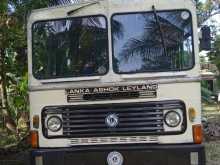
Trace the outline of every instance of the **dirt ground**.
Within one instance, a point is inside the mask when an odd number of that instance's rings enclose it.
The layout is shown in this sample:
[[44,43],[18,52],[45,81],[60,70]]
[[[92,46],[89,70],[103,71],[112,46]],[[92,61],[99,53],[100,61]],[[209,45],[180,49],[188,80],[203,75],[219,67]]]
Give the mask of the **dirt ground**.
[[216,141],[207,142],[205,143],[206,151],[206,153],[207,165],[220,165],[220,140]]
[[212,105],[203,104],[203,108],[202,112],[203,120],[205,120],[204,128],[204,132],[206,140],[205,144],[206,150],[206,155],[207,165],[220,165],[220,110],[220,106],[216,104]]

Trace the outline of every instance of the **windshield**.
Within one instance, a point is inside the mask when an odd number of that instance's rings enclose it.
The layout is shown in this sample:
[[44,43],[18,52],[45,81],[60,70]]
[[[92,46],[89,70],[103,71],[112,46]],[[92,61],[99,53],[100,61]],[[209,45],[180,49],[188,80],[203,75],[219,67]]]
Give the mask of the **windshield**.
[[32,43],[33,51],[33,75],[38,79],[49,79],[60,78],[73,77],[88,76],[103,75],[107,73],[108,69],[108,44],[107,23],[105,17],[101,16],[92,16],[86,17],[64,19],[47,21],[36,22],[32,27],[33,45]]
[[[192,20],[190,12],[185,10],[171,11],[157,11],[155,10],[151,12],[141,13],[120,14],[116,14],[112,17],[113,45],[113,55],[114,71],[117,73],[137,73],[152,72],[175,71],[187,70],[192,68],[194,64],[193,46],[192,27]],[[115,23],[118,26],[115,28]],[[116,31],[115,29],[120,29]]]

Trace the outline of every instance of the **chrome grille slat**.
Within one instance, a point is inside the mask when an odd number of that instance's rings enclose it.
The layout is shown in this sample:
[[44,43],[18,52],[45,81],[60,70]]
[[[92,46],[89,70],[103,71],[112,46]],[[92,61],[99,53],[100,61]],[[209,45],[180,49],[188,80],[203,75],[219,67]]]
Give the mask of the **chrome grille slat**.
[[[106,126],[101,123],[102,124],[93,124],[95,123],[89,124],[83,124],[83,123],[80,125],[71,125],[63,124],[63,128],[64,130],[70,128],[106,128]],[[164,123],[162,122],[154,122],[156,123],[150,122],[152,123],[146,122],[142,122],[140,123],[136,123],[135,126],[156,126],[161,125]],[[131,123],[121,123],[123,124],[119,124],[119,127],[124,128],[122,127],[131,126],[131,127],[135,124]]]
[[139,111],[144,111],[148,110],[147,111],[146,113],[150,113],[150,112],[156,113],[157,111],[155,112],[155,110],[158,110],[159,113],[161,111],[159,110],[168,109],[173,109],[182,108],[182,106],[178,105],[170,105],[168,106],[162,106],[158,107],[160,106],[155,107],[151,106],[153,107],[141,107],[131,108],[120,110],[113,109],[109,108],[103,109],[98,109],[98,108],[91,110],[93,111],[88,111],[88,108],[87,110],[85,109],[74,109],[74,111],[72,111],[69,109],[64,109],[66,110],[61,113],[63,114],[67,114],[84,113],[97,113],[95,112],[102,113],[103,111],[105,112],[114,111],[118,112],[122,112]]
[[[103,128],[99,129],[100,128],[92,129],[81,129],[67,130],[63,130],[64,135],[66,133],[90,133],[94,132],[98,133],[99,132],[104,133],[108,133],[109,131],[112,132],[110,131],[117,132],[128,132],[132,131],[131,128],[127,127],[128,128],[121,128],[113,131],[112,129],[101,129]],[[163,129],[163,127],[146,127],[142,128],[135,128],[135,131],[148,131],[152,133],[153,132],[158,131],[162,131]]]
[[[162,113],[157,113],[151,114],[143,112],[144,113],[121,113],[113,112],[111,113],[116,113],[120,118],[124,118],[132,116],[133,117],[140,117],[147,116],[151,117],[150,116],[154,117],[153,119],[155,119],[155,117],[159,117],[160,116],[164,114]],[[108,112],[104,114],[94,114],[88,115],[90,114],[83,115],[79,114],[81,115],[66,115],[62,117],[65,119],[69,118],[70,119],[83,118],[92,117],[97,118],[101,117],[104,118],[110,113]]]
[[[87,123],[96,122],[94,123],[100,122],[104,123],[103,122],[106,120],[102,118],[95,118],[91,117],[89,118],[88,116],[82,119],[81,117],[80,119],[81,116],[73,118],[62,118],[64,119],[63,124],[69,123],[70,124],[81,124],[85,122]],[[135,122],[146,121],[150,121],[154,122],[159,120],[163,120],[163,117],[162,116],[158,117],[148,117],[140,116],[142,117],[130,118],[120,118],[120,121],[123,122]]]

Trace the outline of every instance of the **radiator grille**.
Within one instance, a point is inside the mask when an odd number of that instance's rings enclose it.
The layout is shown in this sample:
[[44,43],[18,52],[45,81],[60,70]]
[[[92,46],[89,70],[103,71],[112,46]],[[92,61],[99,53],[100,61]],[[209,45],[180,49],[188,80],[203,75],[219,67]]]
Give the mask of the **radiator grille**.
[[[45,116],[49,113],[62,113],[63,125],[63,137],[73,138],[88,137],[99,137],[120,136],[127,135],[132,136],[153,135],[164,134],[163,111],[169,109],[184,109],[184,104],[179,101],[167,101],[165,102],[150,102],[146,103],[126,104],[97,105],[89,106],[74,106],[48,107],[43,111]],[[114,114],[118,116],[118,125],[112,128],[108,127],[106,123],[106,117],[111,114]]]

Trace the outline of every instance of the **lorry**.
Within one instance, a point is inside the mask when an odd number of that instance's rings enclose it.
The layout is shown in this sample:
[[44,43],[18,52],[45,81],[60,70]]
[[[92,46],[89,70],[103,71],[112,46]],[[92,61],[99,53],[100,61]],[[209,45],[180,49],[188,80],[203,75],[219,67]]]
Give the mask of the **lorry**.
[[[205,154],[202,142],[200,68],[199,55],[199,37],[197,27],[197,18],[195,4],[190,0],[99,0],[95,1],[85,1],[77,3],[71,5],[34,10],[29,16],[27,28],[28,34],[28,52],[29,86],[31,141],[32,148],[31,155],[31,165],[68,165],[72,164],[85,165],[205,165]],[[200,42],[206,46],[207,39]]]

